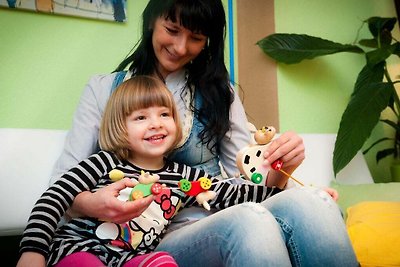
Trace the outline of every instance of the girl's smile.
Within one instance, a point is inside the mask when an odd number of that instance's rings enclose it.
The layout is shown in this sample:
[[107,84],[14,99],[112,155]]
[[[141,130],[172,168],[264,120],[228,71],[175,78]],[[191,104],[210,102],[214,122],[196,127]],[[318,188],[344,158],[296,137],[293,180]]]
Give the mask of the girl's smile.
[[176,125],[169,108],[161,106],[152,106],[152,107],[135,110],[126,118],[126,123],[128,134],[128,140],[130,144],[131,150],[129,161],[130,161],[136,165],[145,169],[160,169],[164,164],[164,156],[171,148],[174,144],[177,130]]

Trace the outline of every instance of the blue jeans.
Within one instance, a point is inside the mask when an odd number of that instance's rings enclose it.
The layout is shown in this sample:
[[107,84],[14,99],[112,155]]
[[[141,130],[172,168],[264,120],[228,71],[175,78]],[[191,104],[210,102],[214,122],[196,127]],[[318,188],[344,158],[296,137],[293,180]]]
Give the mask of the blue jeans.
[[181,267],[212,266],[275,266],[279,267],[290,266],[334,266],[347,267],[358,266],[339,208],[333,200],[326,193],[315,188],[307,188],[303,187],[286,190],[260,203],[245,203],[231,207],[211,215],[197,222],[183,227],[168,234],[161,242],[157,249],[171,253]]

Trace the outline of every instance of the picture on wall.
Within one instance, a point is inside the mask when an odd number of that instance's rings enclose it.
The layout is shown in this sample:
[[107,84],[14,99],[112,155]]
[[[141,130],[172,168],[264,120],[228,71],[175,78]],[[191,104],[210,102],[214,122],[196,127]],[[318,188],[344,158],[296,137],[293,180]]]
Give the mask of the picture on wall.
[[4,7],[17,10],[19,9],[24,10],[30,10],[38,12],[56,14],[84,17],[96,19],[120,22],[126,22],[126,8],[127,0],[0,0],[0,7]]

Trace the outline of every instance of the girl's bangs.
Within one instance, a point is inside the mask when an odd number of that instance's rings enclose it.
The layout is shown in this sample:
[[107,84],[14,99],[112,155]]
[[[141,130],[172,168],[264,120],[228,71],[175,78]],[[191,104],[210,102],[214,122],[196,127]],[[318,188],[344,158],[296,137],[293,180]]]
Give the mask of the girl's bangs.
[[172,110],[173,105],[173,101],[167,91],[156,88],[143,88],[143,90],[136,90],[130,94],[130,96],[126,98],[125,109],[125,114],[131,114],[134,110],[144,109],[155,106],[163,106],[168,108]]

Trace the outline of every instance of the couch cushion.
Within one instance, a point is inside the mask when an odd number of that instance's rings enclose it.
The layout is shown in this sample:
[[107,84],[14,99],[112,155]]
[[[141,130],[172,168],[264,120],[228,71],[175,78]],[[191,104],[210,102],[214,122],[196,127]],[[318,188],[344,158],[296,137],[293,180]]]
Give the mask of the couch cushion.
[[362,202],[348,208],[347,212],[348,216],[346,223],[349,235],[351,240],[358,260],[362,267],[377,266],[400,266],[400,253],[397,252],[400,247],[400,202]]
[[2,128],[0,131],[0,185],[0,212],[1,216],[0,225],[0,236],[20,234],[25,227],[32,208],[36,201],[48,186],[52,169],[54,164],[61,152],[67,132],[62,130],[30,129],[22,129]]
[[339,193],[339,198],[338,203],[344,213],[351,206],[363,201],[400,201],[400,183],[380,183],[370,184],[348,185],[340,184],[334,181],[331,183],[331,187],[335,188]]

